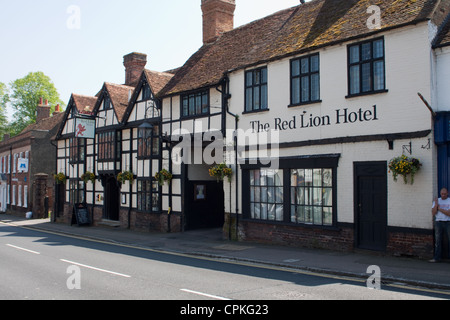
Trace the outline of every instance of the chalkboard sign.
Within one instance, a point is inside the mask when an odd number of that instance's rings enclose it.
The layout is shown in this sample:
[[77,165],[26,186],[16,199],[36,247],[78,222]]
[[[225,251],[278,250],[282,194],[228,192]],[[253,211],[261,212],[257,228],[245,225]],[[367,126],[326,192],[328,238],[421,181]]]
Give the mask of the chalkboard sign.
[[75,205],[74,208],[74,212],[73,212],[71,225],[76,224],[79,226],[91,225],[90,216],[88,210],[88,208],[84,205]]

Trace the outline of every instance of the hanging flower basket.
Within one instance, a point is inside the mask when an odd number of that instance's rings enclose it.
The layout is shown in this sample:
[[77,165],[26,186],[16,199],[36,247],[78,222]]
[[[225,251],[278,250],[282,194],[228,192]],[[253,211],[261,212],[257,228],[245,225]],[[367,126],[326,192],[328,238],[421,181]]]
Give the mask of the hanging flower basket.
[[402,175],[406,185],[408,182],[408,175],[412,176],[411,177],[411,184],[415,183],[414,182],[414,176],[420,169],[422,165],[419,159],[402,155],[402,156],[394,158],[389,162],[389,171],[392,172],[394,181],[398,181],[397,180],[398,175]]
[[120,172],[117,176],[117,180],[123,184],[124,183],[129,180],[130,184],[133,183],[135,177],[133,173],[130,171],[123,171],[125,172]]
[[95,178],[96,178],[94,173],[87,171],[85,173],[81,175],[81,179],[87,184],[90,180],[93,183],[95,183]]
[[231,178],[233,173],[232,169],[227,166],[226,164],[222,163],[223,164],[219,164],[209,169],[209,175],[216,178],[218,182],[221,181],[223,181],[225,177],[227,177],[229,182],[231,182]]
[[156,173],[155,178],[160,186],[163,186],[166,181],[167,181],[169,185],[173,177],[172,173],[165,169],[162,169],[162,170]]
[[63,173],[61,172],[57,174],[54,174],[54,177],[56,184],[65,184],[67,179],[67,176]]

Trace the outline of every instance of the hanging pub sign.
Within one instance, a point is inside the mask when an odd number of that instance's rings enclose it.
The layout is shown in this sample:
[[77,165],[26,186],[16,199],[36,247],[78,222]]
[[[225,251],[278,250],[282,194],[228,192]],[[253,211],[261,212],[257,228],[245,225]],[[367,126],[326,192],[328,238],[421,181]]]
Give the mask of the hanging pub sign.
[[76,118],[75,125],[75,137],[78,138],[94,139],[95,137],[95,119],[80,118]]

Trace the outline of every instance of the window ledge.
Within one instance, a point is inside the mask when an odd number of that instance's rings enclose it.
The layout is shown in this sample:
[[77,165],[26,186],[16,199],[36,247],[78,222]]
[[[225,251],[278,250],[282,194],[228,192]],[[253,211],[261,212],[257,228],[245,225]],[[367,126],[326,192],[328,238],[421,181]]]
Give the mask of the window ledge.
[[254,114],[263,112],[267,112],[271,110],[268,108],[266,109],[255,110],[249,111],[245,111],[241,113],[243,114]]
[[296,104],[292,104],[288,105],[288,108],[300,107],[302,106],[309,105],[313,104],[322,103],[322,100],[316,100],[314,101],[304,102]]
[[350,94],[344,97],[347,99],[357,97],[371,95],[385,93],[389,92],[388,88],[383,90],[373,91],[362,93],[354,94]]

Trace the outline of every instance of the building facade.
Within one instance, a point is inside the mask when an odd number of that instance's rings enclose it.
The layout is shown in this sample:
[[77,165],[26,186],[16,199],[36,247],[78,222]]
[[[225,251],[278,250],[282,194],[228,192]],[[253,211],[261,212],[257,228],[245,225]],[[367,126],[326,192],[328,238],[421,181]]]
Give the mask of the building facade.
[[26,212],[33,212],[33,217],[38,218],[42,218],[43,210],[42,197],[36,197],[36,188],[37,176],[43,174],[43,188],[46,193],[41,196],[48,196],[48,209],[52,212],[53,204],[53,175],[56,164],[55,162],[56,148],[52,143],[52,138],[56,133],[61,123],[63,114],[58,104],[55,112],[50,116],[50,105],[41,98],[40,102],[37,106],[37,118],[36,123],[29,126],[22,131],[19,135],[12,137],[5,135],[4,139],[0,144],[0,173],[2,177],[0,187],[0,212],[6,212],[25,217]]
[[[70,206],[84,201],[92,208],[94,223],[113,220],[123,227],[178,232],[198,228],[222,226],[228,236],[239,234],[239,239],[348,251],[358,248],[400,255],[431,256],[433,249],[433,223],[429,206],[441,186],[448,182],[440,177],[448,173],[448,153],[444,153],[435,134],[436,119],[447,119],[436,111],[447,111],[445,94],[448,74],[439,64],[447,65],[446,26],[450,6],[448,1],[388,1],[372,6],[365,1],[340,1],[314,0],[233,29],[234,0],[202,0],[204,45],[180,68],[167,73],[145,71],[145,55],[135,53],[125,57],[126,83],[120,86],[105,84],[92,109],[96,130],[94,139],[84,141],[85,160],[76,166],[69,161],[76,131],[68,121],[58,137],[58,169],[68,175],[71,186],[66,184],[66,206],[62,219],[71,214]],[[402,156],[420,161],[420,170],[405,184],[401,175],[395,181],[390,160]],[[234,172],[230,178],[215,177],[213,167],[223,163]],[[93,184],[81,182],[81,174],[92,170],[96,179]],[[71,196],[72,190],[82,190],[83,197]],[[171,176],[168,181],[158,180],[158,174]]]

